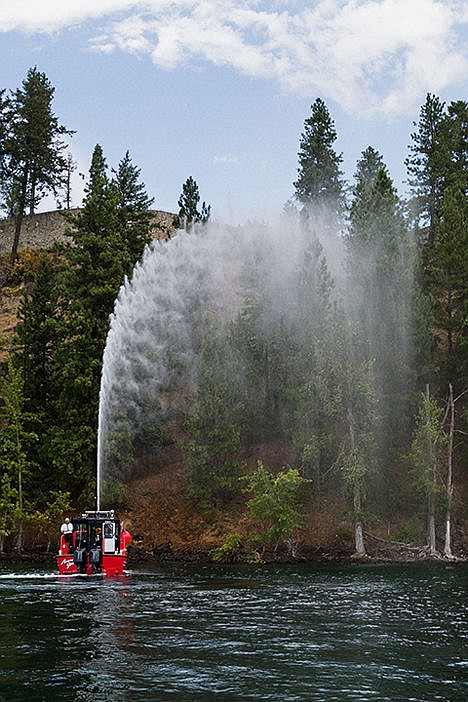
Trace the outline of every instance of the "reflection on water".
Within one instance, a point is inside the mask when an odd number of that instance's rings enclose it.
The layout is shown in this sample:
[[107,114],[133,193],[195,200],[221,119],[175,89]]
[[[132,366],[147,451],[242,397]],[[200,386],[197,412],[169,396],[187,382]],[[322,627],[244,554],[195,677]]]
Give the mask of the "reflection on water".
[[220,700],[269,700],[279,702],[366,700],[444,700],[455,702],[468,699],[467,596],[468,567],[464,566],[382,566],[316,567],[303,565],[266,567],[182,566],[157,568],[112,579],[85,576],[59,577],[43,570],[0,570],[0,701],[32,700],[104,702]]

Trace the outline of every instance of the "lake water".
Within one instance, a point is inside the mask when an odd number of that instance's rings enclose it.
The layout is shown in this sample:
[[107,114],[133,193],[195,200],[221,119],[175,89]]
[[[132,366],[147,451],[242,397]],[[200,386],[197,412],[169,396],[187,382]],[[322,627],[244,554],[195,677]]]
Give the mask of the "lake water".
[[171,566],[132,571],[120,579],[80,576],[60,577],[42,567],[22,569],[0,566],[0,701],[59,702],[208,701],[270,700],[276,702],[404,700],[461,702],[468,699],[467,602],[468,567],[464,565],[352,566]]

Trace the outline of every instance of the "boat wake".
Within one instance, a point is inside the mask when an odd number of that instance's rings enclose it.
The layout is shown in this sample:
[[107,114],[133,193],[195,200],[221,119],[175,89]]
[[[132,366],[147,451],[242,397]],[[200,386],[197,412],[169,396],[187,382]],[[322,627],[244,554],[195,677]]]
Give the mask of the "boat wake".
[[0,580],[35,580],[39,579],[44,580],[52,580],[57,577],[57,573],[20,573],[22,574],[11,572],[13,573],[8,573],[0,574]]

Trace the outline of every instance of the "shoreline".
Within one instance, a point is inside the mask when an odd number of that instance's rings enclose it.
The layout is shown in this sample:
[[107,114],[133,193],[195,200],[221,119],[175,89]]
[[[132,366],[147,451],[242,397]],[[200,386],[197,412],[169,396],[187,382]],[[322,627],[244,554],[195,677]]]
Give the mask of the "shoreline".
[[[332,547],[311,547],[301,549],[295,557],[282,553],[265,552],[255,558],[248,554],[239,554],[229,559],[218,560],[213,557],[213,551],[201,548],[191,547],[174,548],[168,543],[149,550],[131,545],[128,552],[127,567],[143,564],[167,565],[176,564],[251,565],[274,565],[315,564],[319,565],[390,564],[400,565],[409,564],[432,564],[449,565],[467,563],[468,559],[464,552],[458,553],[449,559],[440,553],[434,556],[429,554],[425,548],[409,547],[405,553],[401,545],[396,548],[369,549],[369,553],[361,556],[348,549]],[[21,552],[13,551],[0,554],[0,565],[10,563],[15,565],[33,563],[56,564],[56,552],[34,549]]]

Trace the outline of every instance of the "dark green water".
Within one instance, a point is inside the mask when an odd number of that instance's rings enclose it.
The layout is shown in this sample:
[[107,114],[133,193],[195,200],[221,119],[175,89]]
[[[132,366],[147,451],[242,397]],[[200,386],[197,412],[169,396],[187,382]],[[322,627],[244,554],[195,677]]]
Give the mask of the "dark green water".
[[133,572],[120,579],[76,577],[60,578],[43,569],[0,568],[0,700],[95,701],[212,701],[270,700],[277,702],[372,700],[462,701],[468,699],[467,602],[468,567],[456,566],[244,567],[169,567]]

